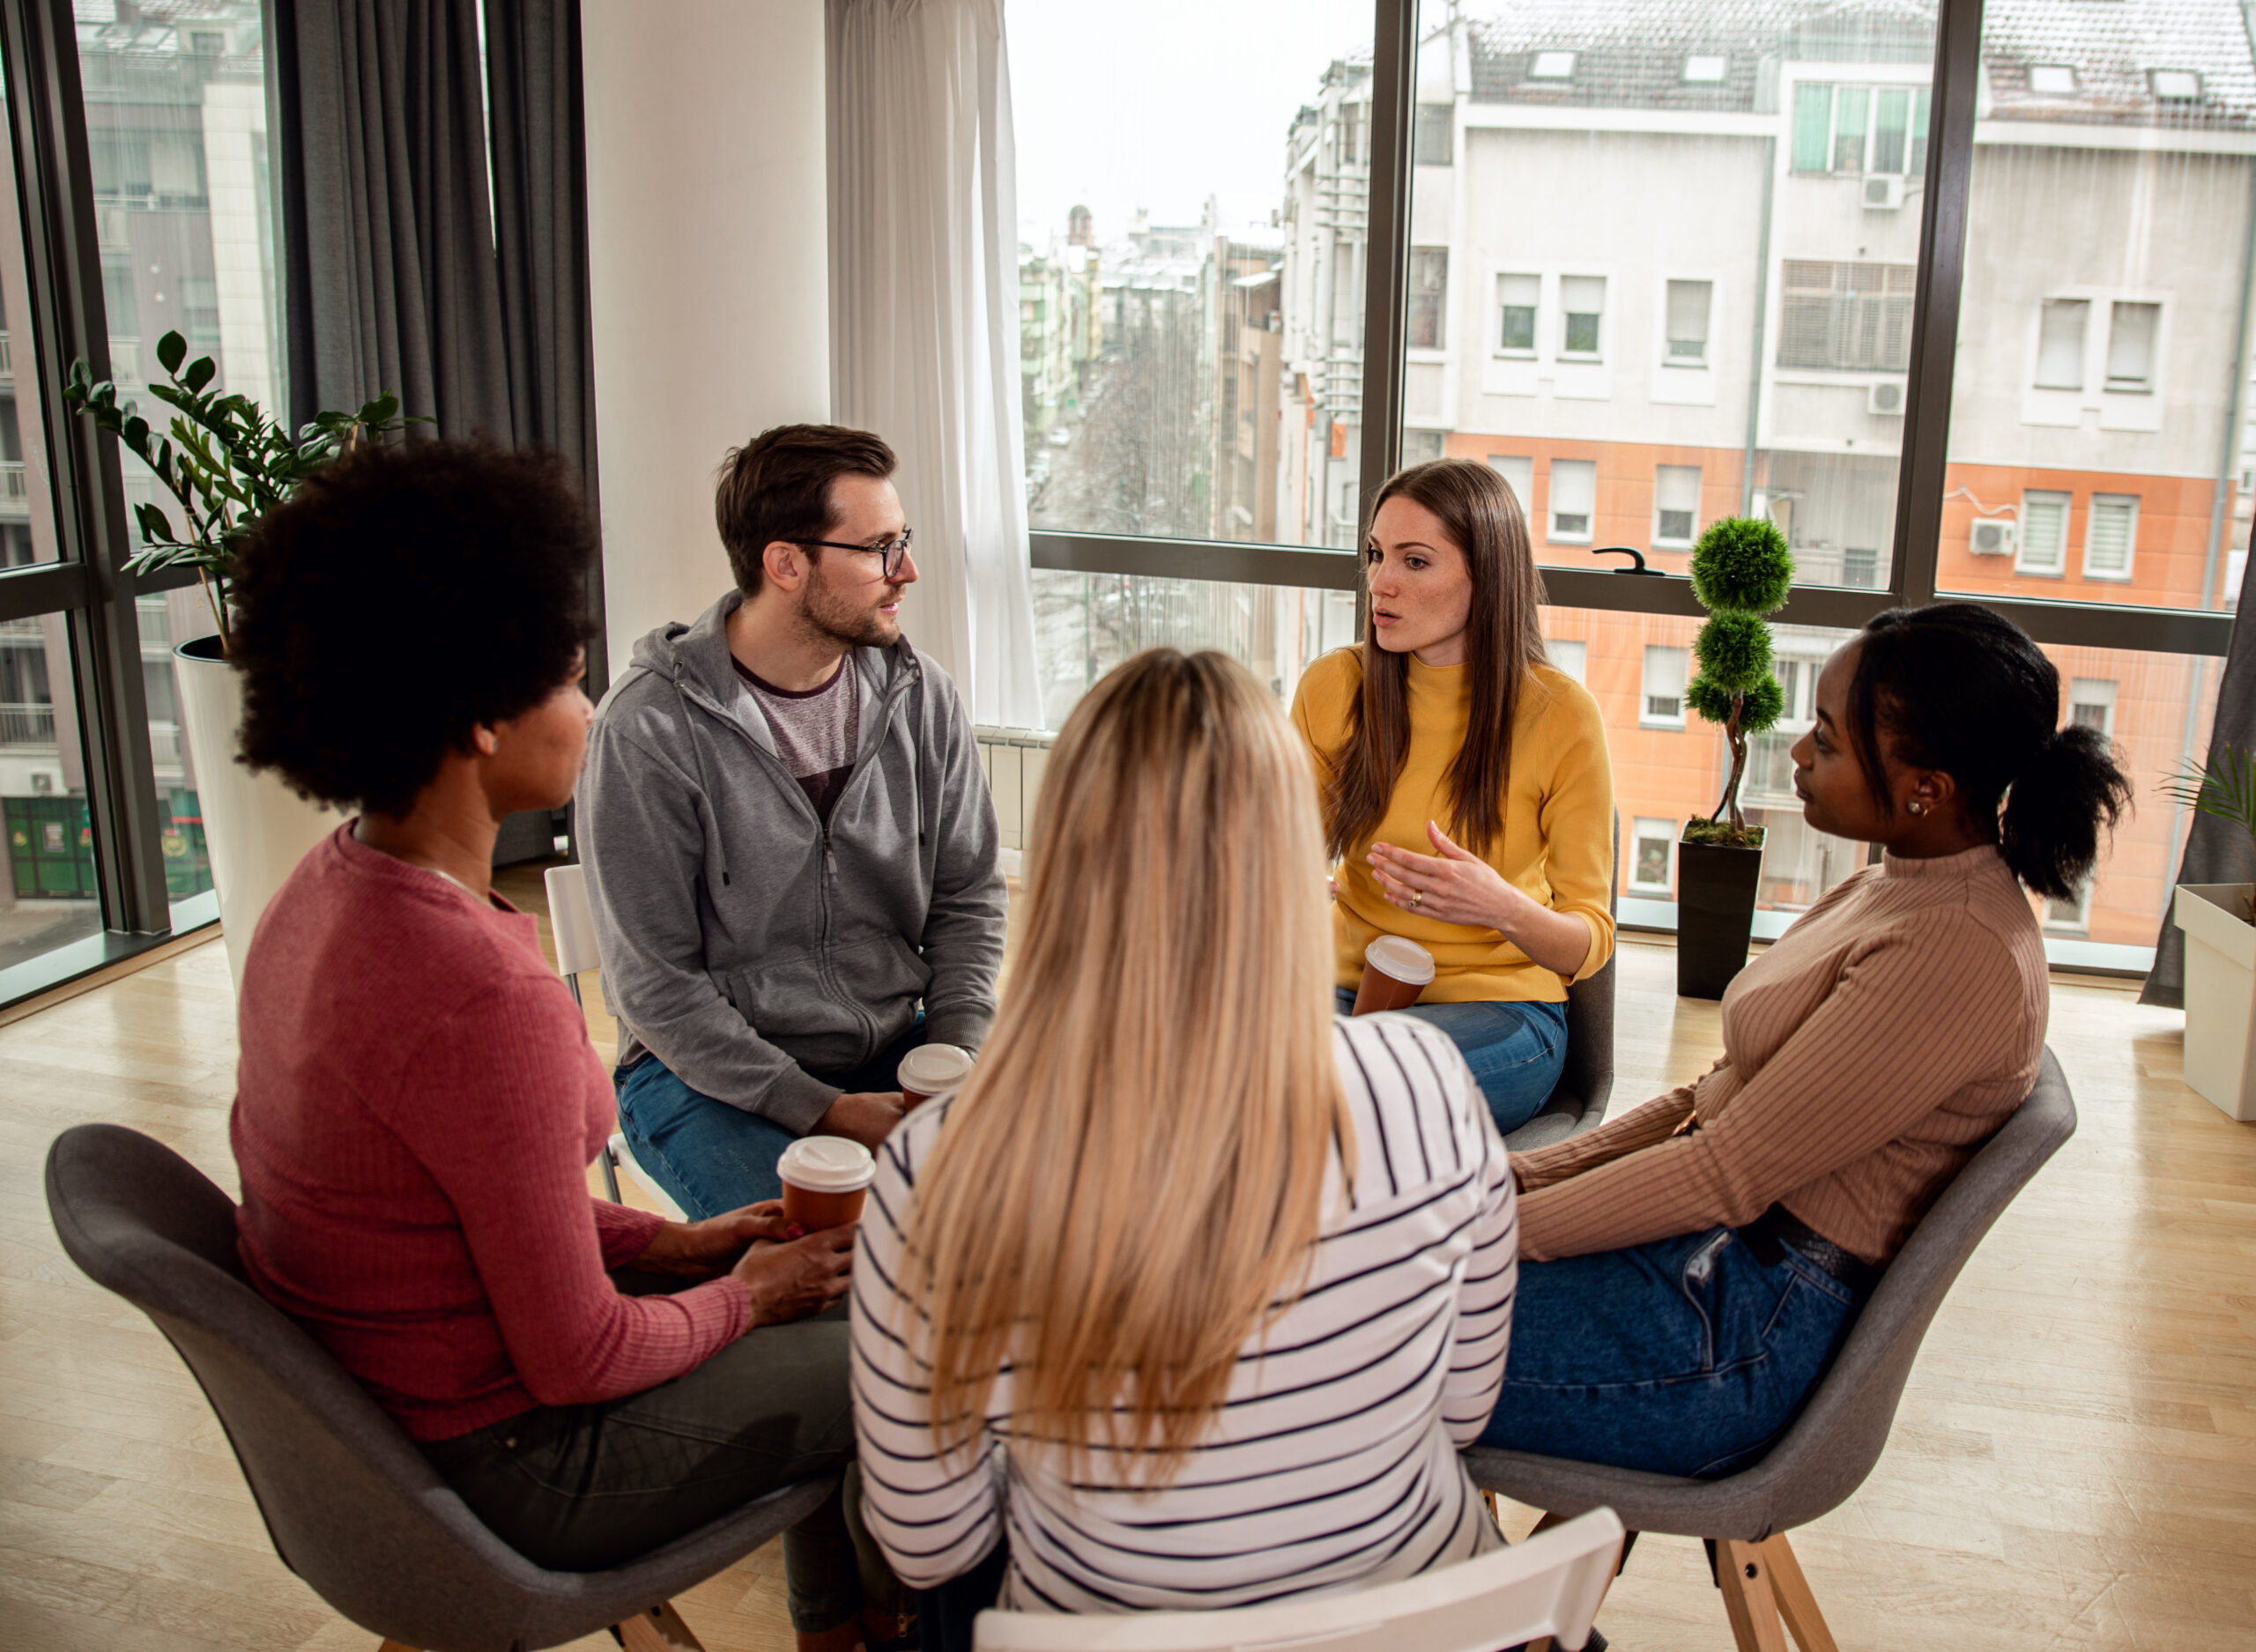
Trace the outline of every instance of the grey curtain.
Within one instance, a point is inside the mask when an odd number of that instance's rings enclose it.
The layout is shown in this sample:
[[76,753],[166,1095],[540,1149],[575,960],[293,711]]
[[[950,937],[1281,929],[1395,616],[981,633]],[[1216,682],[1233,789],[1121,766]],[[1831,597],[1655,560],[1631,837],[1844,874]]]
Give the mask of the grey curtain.
[[[2256,630],[2242,623],[2250,618],[2252,597],[2256,597],[2256,554],[2247,559],[2217,701],[2210,751],[2227,744],[2241,753],[2256,750]],[[2256,874],[2256,860],[2246,834],[2229,822],[2195,811],[2176,883],[2206,884],[2250,881]],[[2184,937],[2165,908],[2156,949],[2156,960],[2141,992],[2141,1003],[2181,1009],[2184,1004]]]
[[[585,153],[579,0],[485,0],[495,227],[510,410],[517,441],[543,443],[562,455],[578,469],[591,510],[597,505],[597,440],[588,280]],[[588,683],[592,697],[606,684],[601,569],[590,569]]]
[[291,418],[294,426],[322,408],[351,408],[387,389],[399,393],[405,413],[434,417],[443,436],[484,432],[507,443],[516,439],[489,195],[477,12],[450,0],[272,0],[281,129]]

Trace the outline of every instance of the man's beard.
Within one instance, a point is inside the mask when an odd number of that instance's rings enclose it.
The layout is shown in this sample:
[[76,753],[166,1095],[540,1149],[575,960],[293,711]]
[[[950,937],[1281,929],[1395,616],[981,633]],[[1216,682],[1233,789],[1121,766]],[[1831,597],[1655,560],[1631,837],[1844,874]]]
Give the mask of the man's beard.
[[[801,610],[801,621],[813,634],[847,647],[884,647],[892,644],[901,634],[898,619],[853,598],[842,596],[818,580],[809,582]],[[898,600],[902,588],[894,586],[887,600]]]

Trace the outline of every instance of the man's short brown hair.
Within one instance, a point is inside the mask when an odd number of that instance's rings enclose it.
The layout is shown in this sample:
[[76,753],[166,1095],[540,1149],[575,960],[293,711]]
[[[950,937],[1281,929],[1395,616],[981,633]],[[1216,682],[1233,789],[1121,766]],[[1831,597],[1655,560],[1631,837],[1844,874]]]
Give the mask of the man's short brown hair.
[[836,426],[801,424],[772,427],[727,455],[720,467],[716,489],[716,522],[738,588],[747,598],[757,594],[763,582],[763,552],[767,544],[820,539],[828,536],[832,524],[829,485],[840,475],[855,474],[884,480],[897,468],[895,456],[886,441],[872,433]]

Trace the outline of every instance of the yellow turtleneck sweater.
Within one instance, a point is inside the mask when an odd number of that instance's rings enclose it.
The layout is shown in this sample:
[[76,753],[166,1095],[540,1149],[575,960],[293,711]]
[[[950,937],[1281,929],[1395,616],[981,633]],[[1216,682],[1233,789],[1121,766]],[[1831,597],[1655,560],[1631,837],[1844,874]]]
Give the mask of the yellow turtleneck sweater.
[[[1395,907],[1381,893],[1365,857],[1373,841],[1432,856],[1426,824],[1430,819],[1470,850],[1454,826],[1445,774],[1466,737],[1471,666],[1429,668],[1408,657],[1409,752],[1377,832],[1351,845],[1338,874],[1335,929],[1339,985],[1354,988],[1362,977],[1364,948],[1381,932],[1399,935],[1424,945],[1436,957],[1436,976],[1421,1002],[1562,1001],[1570,979],[1539,966],[1493,929],[1452,925]],[[1516,707],[1502,836],[1481,858],[1537,902],[1583,919],[1592,939],[1577,981],[1595,974],[1611,956],[1614,926],[1610,907],[1614,852],[1610,767],[1602,719],[1595,700],[1571,678],[1547,664],[1532,670]],[[1348,647],[1320,657],[1302,678],[1291,714],[1325,782],[1347,733],[1351,707],[1362,686],[1361,653]]]

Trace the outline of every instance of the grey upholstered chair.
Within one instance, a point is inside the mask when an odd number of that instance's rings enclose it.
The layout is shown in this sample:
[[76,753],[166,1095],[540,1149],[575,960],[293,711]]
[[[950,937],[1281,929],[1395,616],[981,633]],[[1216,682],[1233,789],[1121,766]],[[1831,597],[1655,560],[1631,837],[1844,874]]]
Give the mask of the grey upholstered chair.
[[1717,1577],[1741,1652],[1783,1648],[1779,1615],[1806,1650],[1833,1644],[1785,1534],[1844,1503],[1863,1482],[1881,1454],[1925,1331],[1974,1248],[2021,1189],[2075,1130],[2076,1115],[2069,1085],[2048,1048],[2031,1094],[1949,1185],[1915,1229],[1862,1311],[1836,1360],[1779,1442],[1752,1467],[1725,1478],[1704,1481],[1477,1448],[1464,1454],[1475,1485],[1562,1518],[1606,1505],[1614,1508],[1627,1529],[1703,1537],[1714,1545]]
[[169,1148],[122,1126],[76,1126],[54,1142],[45,1176],[51,1216],[65,1250],[83,1270],[145,1312],[182,1356],[219,1415],[282,1559],[334,1608],[394,1648],[434,1652],[531,1652],[615,1626],[628,1649],[696,1647],[667,1598],[724,1569],[817,1507],[837,1484],[834,1476],[783,1489],[627,1566],[598,1573],[557,1573],[537,1567],[491,1535],[398,1428],[324,1350],[246,1282],[237,1256],[234,1205],[225,1193]]
[[[1529,1152],[1596,1128],[1604,1119],[1613,1085],[1616,957],[1613,957],[1592,976],[1567,989],[1568,1048],[1562,1075],[1541,1108],[1506,1137],[1506,1146],[1512,1152]],[[1609,908],[1618,915],[1618,893],[1609,888]],[[1619,840],[1618,811],[1614,822],[1616,843]]]

